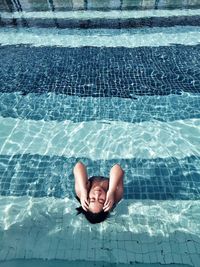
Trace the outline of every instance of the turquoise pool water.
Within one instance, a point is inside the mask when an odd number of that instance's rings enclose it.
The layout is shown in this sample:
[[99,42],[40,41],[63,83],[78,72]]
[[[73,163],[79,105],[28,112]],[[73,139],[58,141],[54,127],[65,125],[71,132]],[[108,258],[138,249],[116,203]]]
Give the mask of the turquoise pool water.
[[[159,264],[140,264],[134,263],[130,265],[131,264],[118,264],[102,262],[100,263],[92,262],[78,261],[74,262],[70,261],[70,262],[59,260],[46,261],[44,260],[18,260],[14,261],[11,261],[1,264],[2,267],[27,267],[25,266],[33,267],[37,265],[37,266],[42,267],[55,267],[53,266],[60,267],[69,267],[84,266],[86,263],[88,267],[96,266],[115,267],[130,267],[128,266],[137,267],[160,267],[163,265]],[[180,267],[180,265],[179,265],[173,264],[173,267]],[[181,265],[183,267],[187,267],[190,265]],[[169,267],[172,265],[165,265],[165,267]]]
[[[42,1],[40,5],[35,1],[18,1],[0,2],[0,184],[0,266],[82,266],[139,266],[143,267],[174,266],[199,266],[200,258],[200,98],[200,10],[197,1],[148,1],[145,5],[140,1],[111,1],[107,4],[94,1]],[[87,165],[89,177],[97,174],[107,176],[112,165],[118,162],[125,171],[125,188],[124,197],[108,220],[98,225],[91,225],[81,216],[76,216],[75,208],[78,204],[73,195],[73,179],[72,168],[80,160]]]

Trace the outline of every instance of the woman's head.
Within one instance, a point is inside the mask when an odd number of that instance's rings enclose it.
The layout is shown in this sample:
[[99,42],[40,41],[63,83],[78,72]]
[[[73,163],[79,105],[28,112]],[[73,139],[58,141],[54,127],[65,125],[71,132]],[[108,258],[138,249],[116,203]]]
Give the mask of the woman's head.
[[89,207],[89,211],[93,213],[98,213],[102,211],[103,211],[103,207],[106,200],[106,191],[100,186],[94,186],[89,190],[88,197]]
[[89,205],[88,210],[86,211],[81,207],[77,208],[78,213],[77,214],[83,213],[89,222],[95,224],[95,223],[99,223],[103,221],[108,217],[109,213],[110,212],[104,212],[103,208],[106,198],[106,192],[102,187],[98,186],[93,186],[95,187],[90,188],[88,195],[88,199]]

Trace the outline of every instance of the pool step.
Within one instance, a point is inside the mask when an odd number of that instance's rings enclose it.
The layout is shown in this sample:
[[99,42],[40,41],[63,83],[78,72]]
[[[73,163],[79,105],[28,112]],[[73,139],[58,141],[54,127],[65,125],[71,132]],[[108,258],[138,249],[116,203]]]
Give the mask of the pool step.
[[87,222],[85,218],[81,215],[76,216],[75,208],[78,206],[77,200],[49,198],[11,197],[0,197],[0,235],[1,239],[0,248],[0,260],[29,259],[39,259],[81,261],[81,260],[90,261],[122,264],[146,263],[151,264],[155,263],[166,264],[187,264],[194,267],[199,267],[200,253],[200,201],[147,201],[143,200],[133,201],[123,200],[116,208],[114,213],[102,224],[92,225]]
[[200,118],[200,111],[199,107],[200,99],[200,94],[195,94],[183,93],[179,95],[174,94],[159,96],[141,96],[135,95],[131,98],[109,97],[89,97],[72,96],[63,94],[47,93],[43,93],[39,94],[35,93],[31,93],[24,95],[19,92],[14,93],[0,93],[0,116],[6,118],[6,117],[10,118],[34,120],[55,121],[59,122],[69,120],[75,123],[79,122],[94,121],[119,121],[131,123],[137,123],[147,121],[154,121],[156,120],[164,122],[179,120]]
[[94,160],[102,159],[106,160],[111,159],[149,158],[155,158],[159,157],[163,158],[172,157],[179,159],[189,156],[199,156],[200,152],[199,142],[200,130],[200,119],[177,120],[169,122],[164,122],[156,120],[137,123],[129,123],[121,121],[93,121],[74,123],[71,121],[64,121],[60,122],[39,120],[39,121],[17,119],[11,118],[4,118],[0,117],[1,130],[0,139],[1,154],[6,155],[23,154],[25,153],[54,156],[52,155],[72,157],[87,157]]
[[[147,199],[152,200],[200,200],[200,156],[190,156],[178,159],[172,156],[165,158],[160,157],[147,159],[136,157],[129,158],[99,159],[97,160],[85,157],[72,157],[51,155],[31,154],[26,153],[22,154],[19,153],[14,155],[0,155],[0,196],[17,196],[15,197],[29,196],[37,198],[48,197],[63,198],[67,197],[73,200],[74,196],[74,179],[72,171],[77,161],[82,161],[87,167],[88,176],[93,176],[99,174],[108,177],[111,168],[115,163],[120,162],[120,164],[125,171],[124,192],[124,198],[131,200],[143,200]],[[139,151],[138,147],[135,147],[136,153]]]
[[7,11],[11,12],[18,11],[29,11],[27,12],[34,11],[67,11],[72,10],[70,11],[83,10],[107,10],[105,11],[114,10],[129,10],[164,9],[177,9],[175,8],[183,9],[196,8],[200,7],[198,0],[192,0],[188,1],[182,0],[170,1],[164,0],[144,0],[146,1],[140,0],[135,1],[125,0],[112,0],[108,1],[88,0],[70,0],[65,1],[59,0],[34,1],[18,0],[13,1],[1,1],[0,6],[0,11]]
[[96,11],[83,11],[53,12],[49,11],[29,12],[12,12],[14,13],[3,12],[1,13],[0,26],[29,27],[40,27],[47,28],[45,27],[68,28],[112,28],[110,29],[126,28],[159,27],[186,26],[200,26],[200,9],[184,10],[178,10],[157,10],[135,11],[110,11],[106,12]]
[[[83,267],[87,265],[87,267],[130,267],[130,263],[124,264],[125,263],[118,264],[120,263],[113,263],[102,261],[91,261],[81,260],[83,261],[77,260],[57,260],[31,259],[17,259],[15,260],[3,261],[0,266],[3,267],[36,267],[34,266],[41,267],[55,267],[53,266],[60,267],[75,267],[80,266],[78,267]],[[131,263],[131,267],[160,267],[160,264],[154,263],[140,264],[142,263]],[[181,264],[173,264],[173,267],[192,267],[189,265]],[[172,267],[171,264],[165,264],[165,266],[163,267]]]

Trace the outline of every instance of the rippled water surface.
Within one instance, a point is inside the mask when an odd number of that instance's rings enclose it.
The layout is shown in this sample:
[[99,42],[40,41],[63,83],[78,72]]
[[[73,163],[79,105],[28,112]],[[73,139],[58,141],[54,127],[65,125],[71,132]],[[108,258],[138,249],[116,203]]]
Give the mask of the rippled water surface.
[[[137,8],[129,1],[108,1],[107,6],[97,1],[67,1],[47,1],[41,5],[34,1],[5,1],[0,6],[0,159],[0,258],[2,267],[23,266],[66,266],[76,264],[84,265],[84,259],[92,266],[116,266],[125,267],[131,263],[143,267],[157,267],[161,264],[181,264],[198,267],[200,251],[200,103],[200,19],[198,1],[185,1],[180,8],[180,1],[150,1],[144,6],[143,1],[138,1]],[[83,216],[76,216],[75,208],[78,204],[74,197],[74,179],[72,171],[77,161],[81,161],[87,166],[88,176],[99,175],[109,176],[110,169],[115,163],[119,163],[125,171],[124,182],[124,199],[105,222],[99,225],[90,225]],[[38,259],[49,259],[44,261]]]

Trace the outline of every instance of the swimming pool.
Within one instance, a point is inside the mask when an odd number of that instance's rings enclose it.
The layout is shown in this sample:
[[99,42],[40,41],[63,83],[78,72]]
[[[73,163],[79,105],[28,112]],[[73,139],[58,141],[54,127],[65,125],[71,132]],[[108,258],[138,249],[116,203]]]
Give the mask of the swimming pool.
[[[0,7],[0,166],[0,266],[63,266],[74,265],[126,267],[128,265],[146,267],[168,266],[173,264],[199,267],[200,257],[200,66],[200,11],[198,1],[123,1],[39,1],[1,1]],[[125,188],[124,199],[116,208],[108,220],[98,225],[91,225],[81,216],[76,216],[75,209],[78,205],[73,195],[73,166],[80,160],[87,165],[89,177],[97,174],[107,176],[112,165],[119,162],[125,172]]]

